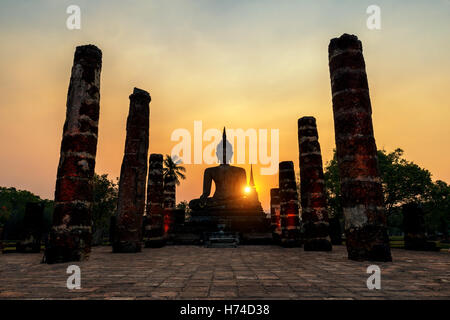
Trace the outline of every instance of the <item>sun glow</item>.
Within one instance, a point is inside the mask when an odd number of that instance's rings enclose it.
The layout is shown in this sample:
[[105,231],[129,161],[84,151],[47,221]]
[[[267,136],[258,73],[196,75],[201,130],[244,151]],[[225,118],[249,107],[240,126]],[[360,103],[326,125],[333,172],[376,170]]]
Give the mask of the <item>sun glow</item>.
[[246,186],[244,189],[245,193],[248,193],[246,194],[250,193],[251,189],[249,186]]

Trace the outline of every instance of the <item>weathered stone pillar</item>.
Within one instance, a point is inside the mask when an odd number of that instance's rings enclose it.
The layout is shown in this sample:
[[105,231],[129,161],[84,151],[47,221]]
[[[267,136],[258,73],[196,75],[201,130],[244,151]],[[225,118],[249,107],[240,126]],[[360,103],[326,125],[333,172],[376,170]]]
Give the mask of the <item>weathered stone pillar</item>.
[[303,117],[298,120],[298,132],[299,154],[301,203],[302,209],[302,222],[304,226],[305,233],[304,246],[305,251],[328,251],[332,250],[329,234],[329,226],[322,163],[322,159],[320,145],[318,141],[318,134],[316,124],[316,119],[313,117]]
[[271,189],[270,190],[270,198],[271,220],[271,225],[272,237],[275,242],[279,242],[280,241],[281,233],[280,212],[280,203],[279,188],[273,188]]
[[176,193],[176,184],[174,179],[170,176],[165,176],[164,179],[164,209],[174,209],[176,200],[175,201]]
[[404,233],[404,245],[405,249],[410,250],[427,250],[427,243],[425,235],[425,227],[424,214],[422,208],[418,205],[414,203],[409,203],[402,206],[403,221]]
[[170,226],[171,217],[175,209],[176,201],[175,196],[176,198],[176,185],[175,181],[172,176],[166,175],[164,178],[164,225],[163,230],[164,228],[164,234],[166,235],[169,230]]
[[115,236],[113,244],[113,252],[132,253],[141,251],[141,247],[143,215],[145,206],[145,198],[147,167],[147,162],[149,142],[149,105],[151,98],[148,92],[134,87],[133,94],[130,95],[130,104],[129,113],[127,121],[127,133],[125,145],[125,151],[121,169],[119,184],[118,207]]
[[279,187],[281,232],[282,230],[281,241],[282,245],[290,246],[299,245],[300,243],[300,232],[299,209],[297,189],[295,176],[294,165],[292,161],[279,162]]
[[383,203],[383,194],[378,165],[377,152],[373,131],[369,91],[361,43],[356,36],[345,34],[339,38],[331,39],[329,46],[329,65],[331,80],[337,158],[339,167],[347,243],[348,257],[353,260],[392,261],[386,227],[386,218]]
[[28,252],[39,253],[41,249],[41,242],[43,222],[43,217],[45,206],[45,204],[41,202],[27,202],[25,208],[22,230],[20,240],[16,244],[16,251],[25,253]]
[[97,143],[100,91],[100,76],[102,61],[102,52],[96,47],[92,45],[85,45],[76,48],[68,92],[66,118],[63,131],[55,194],[55,203],[53,217],[53,225],[49,238],[44,257],[44,262],[51,263],[86,260],[89,256],[91,250],[92,228],[92,219],[91,214],[93,198],[93,187],[91,181],[94,174]]
[[[147,191],[147,203],[146,210],[149,224],[145,226],[146,233],[145,238],[156,237],[163,237],[163,225],[164,211],[163,207],[164,197],[163,170],[163,154],[151,154],[149,160],[149,167]],[[151,246],[150,243],[146,242],[146,246]]]

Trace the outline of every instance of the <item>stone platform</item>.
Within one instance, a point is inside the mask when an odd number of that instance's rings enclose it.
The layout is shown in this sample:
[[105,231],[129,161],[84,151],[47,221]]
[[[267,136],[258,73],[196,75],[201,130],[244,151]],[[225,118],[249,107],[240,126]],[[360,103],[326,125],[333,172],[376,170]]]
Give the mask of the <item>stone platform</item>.
[[89,261],[75,264],[81,268],[81,290],[68,290],[66,286],[68,263],[51,265],[39,264],[43,254],[0,254],[0,299],[275,299],[450,299],[450,254],[441,252],[421,252],[392,249],[394,263],[377,263],[381,269],[381,290],[368,290],[366,284],[367,277],[366,269],[371,263],[348,261],[345,246],[334,246],[332,252],[306,252],[301,248],[284,248],[276,246],[240,246],[236,248],[208,248],[196,246],[168,246],[161,248],[146,248],[139,254],[111,254],[111,247],[94,247]]

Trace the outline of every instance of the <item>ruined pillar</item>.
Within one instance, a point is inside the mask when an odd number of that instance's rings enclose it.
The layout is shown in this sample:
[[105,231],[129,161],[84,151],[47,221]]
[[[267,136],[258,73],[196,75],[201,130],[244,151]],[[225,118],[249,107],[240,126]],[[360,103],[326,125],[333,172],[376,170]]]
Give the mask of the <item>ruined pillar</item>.
[[147,163],[149,140],[149,105],[151,98],[148,92],[135,87],[133,92],[130,96],[130,104],[126,130],[127,130],[124,156],[122,164],[119,183],[118,204],[118,209],[116,223],[116,229],[114,233],[113,252],[120,253],[132,253],[141,251],[142,230],[143,216],[145,205],[145,198],[147,167]]
[[271,225],[272,237],[275,242],[279,242],[280,241],[281,233],[280,212],[280,203],[279,188],[274,188],[270,189],[270,199]]
[[44,257],[44,262],[51,263],[86,260],[89,256],[91,250],[92,228],[92,219],[91,214],[93,198],[93,187],[91,181],[94,174],[97,143],[100,91],[100,76],[102,61],[102,52],[96,47],[92,45],[78,46],[75,52],[67,99],[67,108],[60,153],[60,158],[57,175],[52,229],[50,233]]
[[366,72],[361,43],[356,36],[345,34],[339,38],[331,39],[329,46],[329,65],[331,81],[337,158],[338,162],[345,223],[345,228],[348,256],[351,260],[392,261],[386,227],[386,217],[383,202],[383,194],[378,165],[377,150],[374,137],[371,114],[372,113]]
[[[148,223],[145,227],[146,232],[145,239],[163,237],[164,215],[163,205],[164,199],[163,170],[163,154],[151,154],[149,160],[149,167],[147,191],[147,202],[146,211],[148,219]],[[151,245],[147,239],[146,243],[146,247],[150,247]]]
[[39,253],[41,249],[41,241],[43,225],[43,218],[45,206],[44,202],[27,202],[25,208],[23,223],[20,239],[16,244],[16,251],[26,253],[26,252]]
[[414,203],[409,203],[402,206],[403,221],[404,233],[404,245],[405,249],[410,250],[426,250],[427,247],[427,243],[425,235],[425,227],[424,214],[422,208],[418,204]]
[[299,154],[301,203],[302,211],[302,222],[304,226],[305,233],[304,238],[304,247],[305,251],[328,251],[332,250],[331,241],[329,235],[329,228],[328,215],[325,191],[321,152],[318,135],[315,117],[303,117],[298,120],[298,132]]
[[169,231],[171,218],[174,210],[175,210],[176,200],[176,185],[175,180],[171,175],[166,175],[164,178],[164,232],[165,235]]
[[174,180],[172,176],[166,175],[164,178],[164,208],[167,209],[174,209],[175,207],[176,186],[175,179]]
[[281,237],[281,244],[287,246],[295,246],[300,244],[300,232],[299,209],[297,189],[295,176],[294,165],[292,161],[284,161],[279,163],[279,187],[280,207]]

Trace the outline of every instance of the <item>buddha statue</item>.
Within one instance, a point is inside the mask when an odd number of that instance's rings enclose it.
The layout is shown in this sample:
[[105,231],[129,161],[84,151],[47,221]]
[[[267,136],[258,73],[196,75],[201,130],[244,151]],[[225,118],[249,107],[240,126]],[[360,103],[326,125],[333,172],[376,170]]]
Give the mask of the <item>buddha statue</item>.
[[[203,192],[199,199],[190,200],[189,207],[195,211],[207,211],[212,214],[218,210],[227,210],[246,209],[250,207],[260,207],[260,203],[253,193],[257,193],[254,187],[249,189],[250,193],[246,195],[245,191],[247,184],[246,171],[242,168],[229,165],[233,155],[232,145],[226,138],[226,132],[224,127],[222,140],[218,145],[216,151],[216,155],[218,159],[219,165],[215,167],[208,168],[204,171],[203,184]],[[215,191],[213,196],[209,197],[211,191],[211,187],[213,180],[215,184]],[[253,185],[253,176],[251,180]]]

